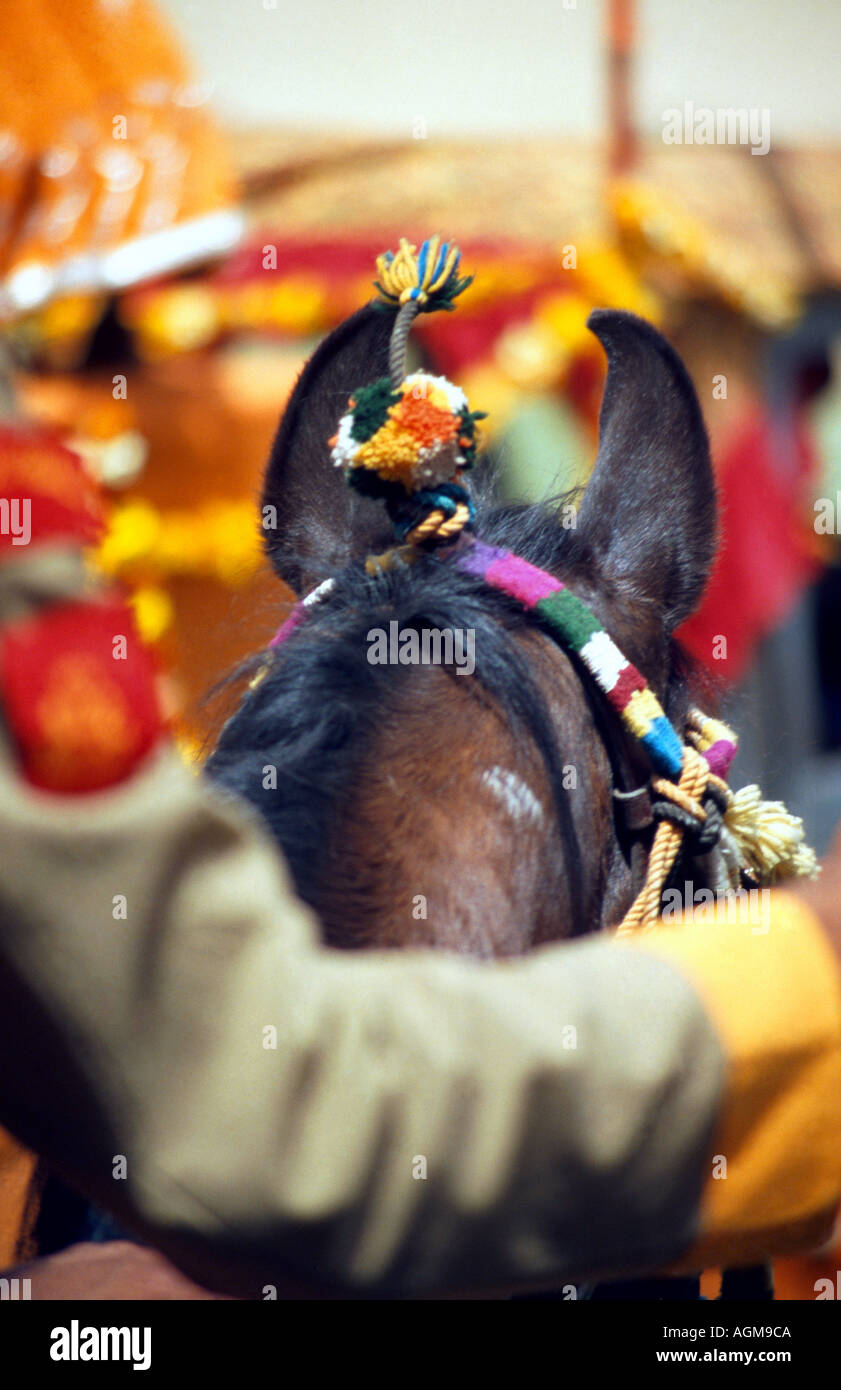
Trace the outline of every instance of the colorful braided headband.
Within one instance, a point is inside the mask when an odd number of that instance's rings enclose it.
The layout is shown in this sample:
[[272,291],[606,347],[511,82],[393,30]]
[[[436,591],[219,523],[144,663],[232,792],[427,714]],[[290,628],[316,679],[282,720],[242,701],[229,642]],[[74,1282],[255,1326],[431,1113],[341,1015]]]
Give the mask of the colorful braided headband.
[[[488,584],[512,597],[539,617],[565,649],[578,655],[632,736],[641,743],[657,773],[674,780],[680,776],[683,763],[683,743],[640,670],[627,660],[592,611],[558,579],[507,550],[494,548],[477,540],[454,559],[458,568],[483,579]],[[727,726],[713,719],[705,719],[703,755],[713,773],[725,780],[737,748],[736,737]]]
[[[680,777],[683,761],[683,743],[644,676],[626,659],[593,612],[561,581],[506,549],[494,548],[476,539],[464,550],[443,553],[459,570],[475,576],[519,602],[527,610],[535,613],[564,648],[580,658],[632,736],[643,746],[654,769],[671,780]],[[702,715],[698,720],[696,748],[703,754],[712,773],[725,780],[737,749],[737,736],[721,721]],[[280,646],[298,629],[314,606],[328,597],[335,587],[335,579],[325,580],[296,605],[269,644],[272,649]]]

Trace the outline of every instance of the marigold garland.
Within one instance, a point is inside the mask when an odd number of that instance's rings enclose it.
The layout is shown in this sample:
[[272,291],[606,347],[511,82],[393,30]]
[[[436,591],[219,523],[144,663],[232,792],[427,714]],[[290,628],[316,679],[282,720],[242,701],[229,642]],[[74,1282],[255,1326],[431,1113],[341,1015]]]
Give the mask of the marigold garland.
[[234,501],[208,501],[193,509],[160,511],[147,501],[135,500],[116,506],[109,517],[107,534],[95,554],[96,564],[110,577],[125,577],[142,570],[152,570],[162,575],[193,574],[209,576],[230,584],[246,578],[259,566],[261,554],[252,501],[245,499]]

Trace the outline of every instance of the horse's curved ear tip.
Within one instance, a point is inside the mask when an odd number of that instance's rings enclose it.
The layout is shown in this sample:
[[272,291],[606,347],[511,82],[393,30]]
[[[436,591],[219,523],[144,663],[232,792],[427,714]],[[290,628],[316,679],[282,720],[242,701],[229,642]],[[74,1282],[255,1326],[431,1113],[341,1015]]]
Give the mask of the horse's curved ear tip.
[[604,349],[608,350],[617,330],[620,330],[629,318],[634,318],[628,312],[609,308],[595,308],[590,313],[585,324],[589,330],[599,341]]
[[629,310],[606,308],[599,308],[591,311],[587,320],[587,327],[600,342],[609,356],[613,350],[645,345],[662,352],[665,340],[652,323]]
[[649,329],[653,326],[646,320],[629,310],[610,308],[594,308],[590,313],[586,321],[586,326],[599,337],[602,332],[613,327],[625,325]]

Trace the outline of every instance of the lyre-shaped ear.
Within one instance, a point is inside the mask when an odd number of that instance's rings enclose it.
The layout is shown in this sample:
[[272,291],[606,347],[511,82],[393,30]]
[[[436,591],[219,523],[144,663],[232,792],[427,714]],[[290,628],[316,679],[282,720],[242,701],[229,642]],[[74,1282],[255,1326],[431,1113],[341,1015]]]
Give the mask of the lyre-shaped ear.
[[577,539],[602,575],[655,606],[669,632],[692,612],[703,593],[716,547],[716,496],[707,435],[695,390],[681,359],[661,334],[645,321],[627,312],[597,309],[588,318],[588,326],[601,342],[608,357],[608,374],[601,408],[599,449],[593,472],[577,515]]
[[328,571],[392,543],[392,530],[382,505],[350,488],[331,460],[329,443],[354,391],[388,374],[389,337],[394,321],[394,313],[369,303],[340,325],[321,343],[303,369],[282,417],[265,473],[261,503],[267,551],[279,576],[300,594],[310,590]]

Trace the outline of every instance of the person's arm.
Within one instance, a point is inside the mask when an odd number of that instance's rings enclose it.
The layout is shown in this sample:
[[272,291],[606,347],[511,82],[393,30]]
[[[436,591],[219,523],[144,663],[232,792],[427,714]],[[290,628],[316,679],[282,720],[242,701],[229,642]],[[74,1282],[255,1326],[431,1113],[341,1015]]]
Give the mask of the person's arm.
[[[0,1120],[204,1284],[246,1294],[291,1279],[358,1293],[556,1282],[707,1258],[755,1257],[785,1245],[793,1223],[801,1240],[824,1224],[841,1186],[841,997],[837,964],[814,919],[780,894],[766,936],[746,928],[681,929],[634,945],[598,939],[546,949],[515,963],[481,964],[442,955],[339,954],[321,948],[311,916],[296,900],[274,847],[241,807],[223,803],[161,747],[111,790],[73,798],[38,791],[24,781],[8,745],[0,762]],[[713,1175],[716,1154],[727,1158],[727,1179]]]

